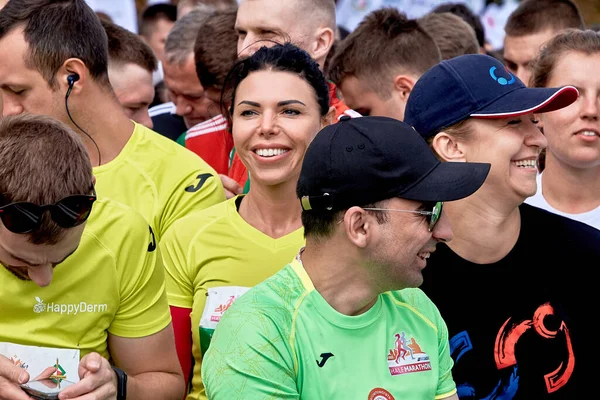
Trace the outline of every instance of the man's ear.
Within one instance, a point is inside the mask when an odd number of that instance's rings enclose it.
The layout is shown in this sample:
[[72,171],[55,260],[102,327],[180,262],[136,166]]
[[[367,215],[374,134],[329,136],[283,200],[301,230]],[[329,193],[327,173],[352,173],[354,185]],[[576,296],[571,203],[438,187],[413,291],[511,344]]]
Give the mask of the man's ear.
[[457,162],[462,161],[466,161],[465,156],[463,152],[462,145],[452,136],[442,131],[434,136],[432,143],[432,147],[442,161],[452,161]]
[[407,75],[397,75],[394,79],[394,89],[401,100],[405,103],[408,101],[408,98],[417,80]]
[[78,78],[72,86],[71,90],[71,94],[79,93],[89,78],[89,73],[83,61],[77,58],[68,58],[63,64],[56,73],[56,78],[58,86],[66,93],[69,88],[69,77],[76,74]]
[[345,232],[348,239],[354,246],[361,248],[365,248],[368,244],[370,240],[370,235],[372,234],[373,224],[366,211],[359,207],[352,207],[345,212],[343,221]]
[[[327,27],[320,27],[316,31],[312,48],[312,57],[316,60],[321,64],[321,68],[323,68],[325,60],[328,54],[332,47],[335,40],[335,33],[331,28]],[[287,0],[280,0],[283,1],[289,1]]]

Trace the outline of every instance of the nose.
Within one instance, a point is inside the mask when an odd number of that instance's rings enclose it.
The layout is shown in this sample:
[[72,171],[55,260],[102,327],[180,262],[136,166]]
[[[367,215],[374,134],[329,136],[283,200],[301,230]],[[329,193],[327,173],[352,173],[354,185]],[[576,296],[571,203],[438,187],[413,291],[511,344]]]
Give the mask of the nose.
[[149,128],[149,129],[153,129],[153,122],[149,114],[147,108],[143,113],[138,122],[143,125]]
[[260,125],[260,134],[264,136],[268,136],[276,134],[278,130],[277,126],[275,113],[267,111],[262,114]]
[[3,110],[2,115],[5,116],[16,115],[20,114],[24,111],[22,106],[18,103],[4,97],[3,108]]
[[581,110],[581,118],[589,120],[597,121],[599,116],[600,110],[600,97],[596,94],[590,95],[586,94],[581,100],[582,101]]
[[529,82],[531,75],[531,73],[528,67],[519,66],[516,74],[519,79],[527,86],[529,86]]
[[28,268],[28,274],[31,280],[39,286],[44,287],[48,286],[51,282],[53,277],[53,269],[51,264],[45,264],[47,265],[42,265]]
[[257,51],[261,47],[265,46],[269,47],[275,44],[267,40],[263,40],[258,36],[247,32],[246,36],[238,41],[238,57],[246,57],[251,55]]
[[547,140],[545,136],[538,127],[533,123],[531,123],[527,131],[525,141],[526,146],[533,146],[538,148],[543,149],[547,147]]
[[178,96],[175,100],[176,110],[176,114],[180,116],[184,116],[188,114],[192,111],[192,107],[190,103],[183,98],[182,96]]
[[432,232],[432,236],[436,241],[441,242],[447,242],[453,239],[453,233],[451,224],[449,219],[443,210],[437,223]]
[[250,34],[247,34],[243,37],[239,37],[238,40],[238,56],[239,58],[243,58],[248,56],[252,54],[250,49],[249,46],[252,42],[251,38],[252,38]]

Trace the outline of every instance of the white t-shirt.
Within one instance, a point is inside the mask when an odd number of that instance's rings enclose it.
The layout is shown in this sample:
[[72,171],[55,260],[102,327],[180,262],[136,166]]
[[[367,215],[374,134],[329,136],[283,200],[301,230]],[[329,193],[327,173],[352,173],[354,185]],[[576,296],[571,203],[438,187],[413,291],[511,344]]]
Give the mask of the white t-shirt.
[[600,206],[590,211],[582,213],[576,214],[565,213],[554,208],[547,202],[542,193],[542,174],[538,174],[537,179],[537,193],[533,196],[525,200],[526,203],[536,207],[541,208],[556,214],[575,220],[585,223],[597,229],[600,229]]

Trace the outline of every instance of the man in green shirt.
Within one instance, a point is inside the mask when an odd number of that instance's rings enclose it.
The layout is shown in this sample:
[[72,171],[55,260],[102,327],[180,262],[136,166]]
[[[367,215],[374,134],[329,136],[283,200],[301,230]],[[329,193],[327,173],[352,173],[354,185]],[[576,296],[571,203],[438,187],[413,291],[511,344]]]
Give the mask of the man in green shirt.
[[481,186],[489,171],[489,164],[463,163],[440,163],[425,143],[411,127],[397,120],[384,117],[366,117],[353,119],[342,117],[339,123],[324,128],[307,149],[297,189],[302,206],[306,245],[292,262],[278,273],[247,292],[223,315],[203,362],[202,374],[209,399],[370,399],[458,399],[451,371],[453,363],[449,353],[447,328],[435,305],[417,288],[422,282],[422,270],[438,242],[452,240],[451,226],[442,212],[443,203],[469,196]]

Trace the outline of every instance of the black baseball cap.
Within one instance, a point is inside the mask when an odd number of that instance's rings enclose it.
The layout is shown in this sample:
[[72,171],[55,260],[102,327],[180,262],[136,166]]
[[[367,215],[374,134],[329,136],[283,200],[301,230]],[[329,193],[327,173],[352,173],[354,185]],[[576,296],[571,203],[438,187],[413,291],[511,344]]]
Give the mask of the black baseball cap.
[[362,206],[395,197],[425,202],[449,201],[461,199],[472,194],[482,185],[491,167],[489,163],[440,162],[423,138],[410,126],[396,119],[374,116],[351,118],[343,116],[340,121],[321,130],[309,146],[305,155],[297,187],[297,194],[305,211],[336,211],[356,206]]

